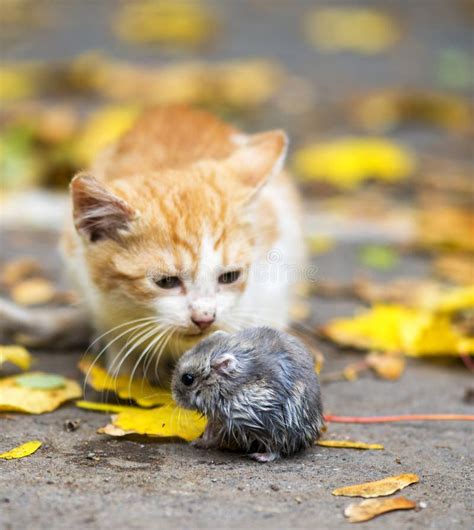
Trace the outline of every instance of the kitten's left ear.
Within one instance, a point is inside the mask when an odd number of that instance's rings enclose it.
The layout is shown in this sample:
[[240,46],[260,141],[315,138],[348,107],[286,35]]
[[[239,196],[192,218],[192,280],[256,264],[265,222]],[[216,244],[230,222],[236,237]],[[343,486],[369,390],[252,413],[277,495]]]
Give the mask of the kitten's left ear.
[[238,177],[245,188],[256,191],[270,178],[281,171],[282,169],[288,146],[288,140],[287,136],[283,130],[274,130],[249,136],[243,135],[236,135],[235,140],[238,146],[236,150],[228,159],[228,163],[233,172],[238,175]]
[[214,370],[221,374],[229,374],[234,371],[237,365],[237,359],[232,353],[226,352],[227,353],[220,354],[217,358],[212,361],[211,365]]

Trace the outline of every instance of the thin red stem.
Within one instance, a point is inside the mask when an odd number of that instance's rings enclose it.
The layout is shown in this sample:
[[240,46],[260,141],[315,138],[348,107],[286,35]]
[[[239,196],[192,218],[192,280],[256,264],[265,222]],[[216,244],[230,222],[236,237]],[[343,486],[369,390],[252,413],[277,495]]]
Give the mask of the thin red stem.
[[413,421],[474,421],[474,415],[460,414],[419,414],[405,415],[360,417],[362,416],[342,416],[327,414],[325,417],[326,422],[341,423],[361,423],[365,424],[374,423],[398,422]]

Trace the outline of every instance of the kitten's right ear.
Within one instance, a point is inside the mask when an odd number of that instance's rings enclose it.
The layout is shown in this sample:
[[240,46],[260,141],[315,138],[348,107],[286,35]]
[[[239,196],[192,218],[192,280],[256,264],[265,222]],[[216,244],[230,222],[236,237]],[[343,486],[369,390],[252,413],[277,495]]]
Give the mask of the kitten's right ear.
[[112,194],[95,178],[85,173],[80,173],[72,179],[70,186],[72,196],[74,224],[78,232],[86,237],[92,242],[104,239],[110,239],[119,240],[121,231],[128,229],[130,223],[137,215],[136,211],[122,199]]

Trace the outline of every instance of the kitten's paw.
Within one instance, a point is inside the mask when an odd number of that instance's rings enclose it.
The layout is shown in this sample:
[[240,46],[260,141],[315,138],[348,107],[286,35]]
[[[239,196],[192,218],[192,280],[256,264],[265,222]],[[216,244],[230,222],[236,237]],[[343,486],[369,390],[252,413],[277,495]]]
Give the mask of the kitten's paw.
[[267,452],[265,453],[252,453],[248,455],[249,457],[250,458],[258,462],[262,463],[266,463],[271,462],[276,460],[280,457],[278,453],[275,453]]

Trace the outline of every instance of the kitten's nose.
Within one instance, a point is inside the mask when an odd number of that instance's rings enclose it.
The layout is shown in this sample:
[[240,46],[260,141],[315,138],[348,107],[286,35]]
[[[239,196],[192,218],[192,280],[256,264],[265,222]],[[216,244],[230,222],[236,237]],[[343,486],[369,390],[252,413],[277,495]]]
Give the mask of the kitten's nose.
[[202,314],[191,317],[192,322],[202,330],[204,330],[210,326],[212,325],[212,324],[215,320],[215,314],[200,313]]

